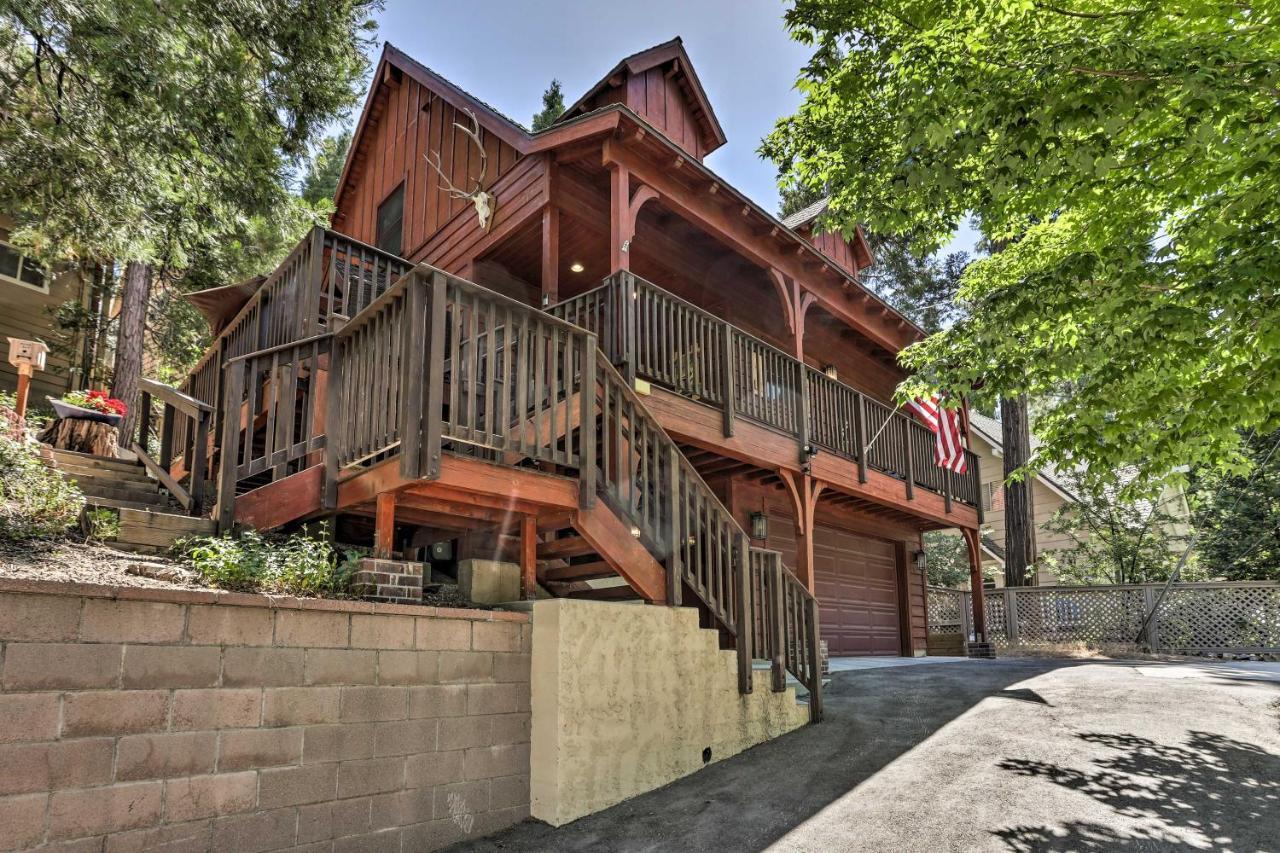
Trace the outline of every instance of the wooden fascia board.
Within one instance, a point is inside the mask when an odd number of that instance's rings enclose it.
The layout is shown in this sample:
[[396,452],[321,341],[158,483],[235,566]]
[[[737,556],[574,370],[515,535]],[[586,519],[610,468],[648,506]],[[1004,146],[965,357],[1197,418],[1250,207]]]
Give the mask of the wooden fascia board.
[[[617,164],[625,167],[640,180],[658,191],[662,203],[689,220],[732,243],[738,252],[763,269],[776,268],[801,283],[805,289],[815,294],[823,308],[890,352],[896,353],[914,340],[899,340],[887,333],[877,307],[867,308],[877,300],[861,297],[867,292],[841,268],[840,275],[857,287],[857,296],[850,298],[839,285],[833,285],[814,276],[805,266],[801,256],[789,252],[767,251],[744,217],[727,215],[720,206],[697,198],[694,192],[671,179],[667,172],[612,138],[604,140],[602,157],[605,165]],[[815,250],[815,254],[826,263],[835,266],[834,262]],[[796,241],[810,246],[803,238],[795,236]]]
[[344,161],[343,169],[337,184],[333,201],[335,209],[331,217],[331,226],[338,214],[342,197],[345,191],[358,152],[363,141],[372,106],[382,87],[385,72],[388,62],[388,53],[390,44],[384,46],[383,53],[374,72],[371,85]]

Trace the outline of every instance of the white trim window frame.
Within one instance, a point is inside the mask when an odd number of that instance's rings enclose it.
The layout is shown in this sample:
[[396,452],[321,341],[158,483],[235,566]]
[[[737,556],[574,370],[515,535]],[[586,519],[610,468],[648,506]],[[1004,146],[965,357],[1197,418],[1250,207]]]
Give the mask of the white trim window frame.
[[[47,269],[15,248],[4,239],[0,239],[0,281],[29,289],[42,294],[49,294],[49,275]],[[38,271],[38,279],[33,273]]]

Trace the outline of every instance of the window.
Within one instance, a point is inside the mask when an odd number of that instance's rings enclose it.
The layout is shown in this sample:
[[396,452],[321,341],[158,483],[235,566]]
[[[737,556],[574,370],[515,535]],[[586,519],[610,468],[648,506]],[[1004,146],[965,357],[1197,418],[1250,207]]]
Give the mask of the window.
[[1003,484],[997,481],[984,484],[982,494],[982,503],[984,511],[998,511],[1003,510],[1004,506],[1003,493]]
[[44,293],[48,293],[48,282],[45,268],[34,260],[25,256],[6,242],[0,241],[0,280],[24,286]]
[[401,254],[402,249],[404,185],[403,181],[380,205],[377,212],[377,229],[376,246],[381,250],[397,256]]

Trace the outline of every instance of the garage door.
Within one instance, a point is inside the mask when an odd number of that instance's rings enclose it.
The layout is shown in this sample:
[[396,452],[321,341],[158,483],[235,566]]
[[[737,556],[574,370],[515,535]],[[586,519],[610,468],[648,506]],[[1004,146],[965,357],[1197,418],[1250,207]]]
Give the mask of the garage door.
[[856,536],[836,529],[819,526],[815,529],[814,546],[815,582],[820,608],[821,637],[827,641],[830,655],[897,655],[901,653],[900,623],[894,547],[888,543]]

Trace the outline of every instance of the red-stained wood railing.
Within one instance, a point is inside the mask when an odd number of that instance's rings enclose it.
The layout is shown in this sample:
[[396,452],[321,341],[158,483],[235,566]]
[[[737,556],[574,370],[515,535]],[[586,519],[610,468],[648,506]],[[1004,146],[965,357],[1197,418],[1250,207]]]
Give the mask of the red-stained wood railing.
[[779,691],[785,688],[787,672],[809,692],[811,718],[815,721],[821,719],[821,670],[817,602],[783,565],[780,552],[752,547],[749,553],[750,565],[749,598],[752,609],[749,620],[752,631],[752,645],[756,659],[770,661],[772,690]]
[[606,355],[627,378],[638,377],[723,410],[725,436],[732,435],[734,419],[739,416],[794,437],[799,453],[812,446],[854,461],[864,483],[867,467],[903,481],[908,501],[918,487],[943,495],[948,507],[953,499],[981,510],[978,500],[978,457],[966,451],[969,466],[966,475],[951,475],[933,462],[933,435],[925,426],[899,411],[805,365],[783,351],[630,273],[617,273],[600,286],[550,308],[551,313],[600,333]]

